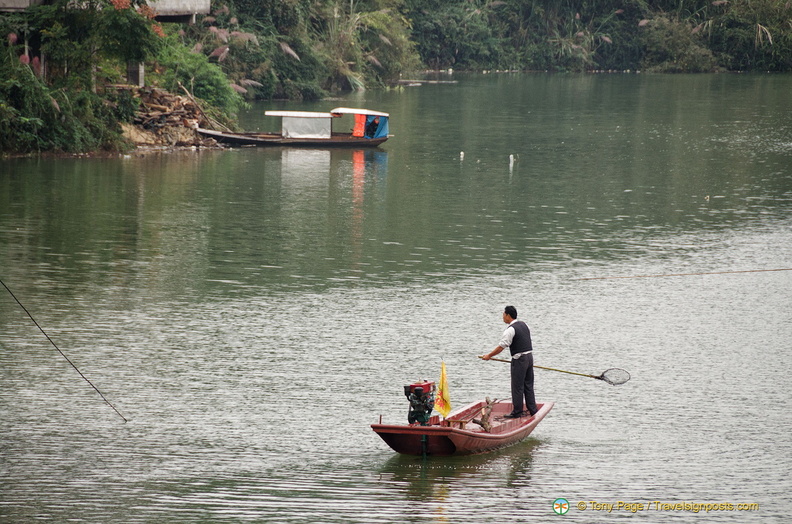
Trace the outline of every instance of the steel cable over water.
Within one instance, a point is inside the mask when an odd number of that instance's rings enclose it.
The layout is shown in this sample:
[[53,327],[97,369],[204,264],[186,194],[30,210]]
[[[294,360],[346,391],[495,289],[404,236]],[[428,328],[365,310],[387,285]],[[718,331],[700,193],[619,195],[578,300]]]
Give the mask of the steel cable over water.
[[77,372],[100,396],[104,402],[110,406],[124,421],[126,424],[127,420],[112,403],[110,403],[101,391],[88,379],[54,342],[38,323],[32,315],[5,283],[0,278],[0,282],[3,286],[30,318],[36,326],[53,346],[63,357]]

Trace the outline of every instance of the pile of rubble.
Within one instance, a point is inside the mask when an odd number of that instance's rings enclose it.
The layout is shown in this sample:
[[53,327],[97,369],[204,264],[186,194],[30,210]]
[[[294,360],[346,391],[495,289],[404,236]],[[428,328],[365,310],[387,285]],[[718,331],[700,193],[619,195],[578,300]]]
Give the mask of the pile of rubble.
[[198,127],[215,127],[216,123],[207,117],[193,97],[177,95],[155,87],[142,87],[122,86],[126,89],[133,88],[133,95],[141,100],[132,125],[122,124],[125,137],[133,143],[139,146],[176,147],[218,147],[215,140],[203,137],[194,130]]

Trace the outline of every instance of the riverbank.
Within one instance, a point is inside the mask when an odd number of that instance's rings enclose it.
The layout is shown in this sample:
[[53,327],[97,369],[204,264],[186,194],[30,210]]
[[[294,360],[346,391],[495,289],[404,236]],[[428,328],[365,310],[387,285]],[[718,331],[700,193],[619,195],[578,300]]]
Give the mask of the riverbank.
[[203,137],[194,130],[200,127],[213,129],[224,126],[206,114],[194,97],[187,92],[187,96],[177,95],[156,87],[139,87],[124,85],[116,85],[111,88],[120,91],[125,91],[139,100],[132,123],[121,123],[123,139],[139,148],[209,147],[217,147],[217,143],[214,139]]
[[112,94],[113,99],[118,100],[120,93],[136,100],[134,114],[130,122],[118,122],[123,147],[116,149],[100,149],[86,152],[42,151],[1,154],[0,158],[20,158],[38,156],[53,158],[105,158],[136,154],[177,150],[199,149],[223,149],[216,140],[199,135],[194,129],[198,127],[213,129],[228,129],[224,125],[207,115],[200,105],[191,95],[185,96],[177,95],[156,87],[139,87],[128,85],[111,85],[106,87],[106,92]]

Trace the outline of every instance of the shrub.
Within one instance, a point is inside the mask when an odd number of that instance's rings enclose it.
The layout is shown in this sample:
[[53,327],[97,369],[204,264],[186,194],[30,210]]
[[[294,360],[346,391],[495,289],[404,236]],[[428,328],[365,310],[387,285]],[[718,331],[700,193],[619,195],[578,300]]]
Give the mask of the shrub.
[[157,64],[149,77],[152,81],[159,82],[161,87],[174,93],[182,93],[181,84],[197,97],[230,114],[235,114],[246,105],[244,100],[232,87],[227,76],[217,64],[210,63],[209,58],[201,53],[192,52],[180,43],[175,36],[171,35],[167,38],[162,50],[156,60]]
[[658,16],[644,25],[641,40],[644,50],[644,57],[641,65],[645,70],[655,72],[712,72],[718,69],[717,61],[712,52],[703,46],[690,24],[684,21],[674,20],[664,16]]

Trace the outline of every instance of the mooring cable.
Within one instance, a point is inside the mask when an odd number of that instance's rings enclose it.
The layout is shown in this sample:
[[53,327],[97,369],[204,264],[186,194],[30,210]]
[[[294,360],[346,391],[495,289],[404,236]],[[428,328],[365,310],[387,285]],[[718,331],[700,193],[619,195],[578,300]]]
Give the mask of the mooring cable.
[[113,404],[109,402],[102,392],[88,379],[54,342],[38,323],[32,315],[19,300],[16,296],[1,279],[0,282],[9,293],[30,318],[36,326],[62,356],[77,372],[100,396],[126,423],[127,420],[116,408]]
[[765,269],[743,270],[708,272],[680,273],[660,274],[637,275],[619,276],[588,277],[582,278],[575,278],[570,280],[598,280],[621,279],[647,278],[668,277],[688,276],[709,275],[735,274],[742,273],[776,272],[781,271],[792,271],[792,268],[781,268],[777,269]]

